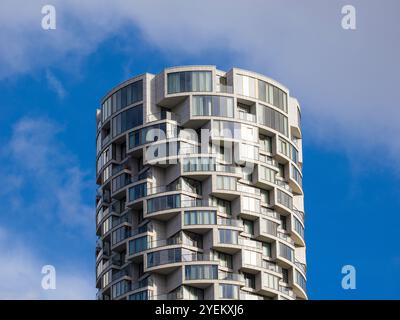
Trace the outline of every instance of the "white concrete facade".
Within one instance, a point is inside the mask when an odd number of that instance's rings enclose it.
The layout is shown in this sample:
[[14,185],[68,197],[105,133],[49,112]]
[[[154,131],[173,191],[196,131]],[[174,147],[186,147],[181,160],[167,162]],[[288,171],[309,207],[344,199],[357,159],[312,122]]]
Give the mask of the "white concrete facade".
[[99,299],[258,299],[307,299],[306,286],[306,246],[304,238],[304,201],[302,183],[302,167],[303,163],[300,106],[297,100],[290,96],[288,89],[272,79],[254,72],[235,68],[227,72],[219,70],[214,66],[183,66],[165,69],[157,75],[143,74],[122,83],[105,95],[97,112],[97,163],[96,232],[99,237],[96,248],[96,283]]

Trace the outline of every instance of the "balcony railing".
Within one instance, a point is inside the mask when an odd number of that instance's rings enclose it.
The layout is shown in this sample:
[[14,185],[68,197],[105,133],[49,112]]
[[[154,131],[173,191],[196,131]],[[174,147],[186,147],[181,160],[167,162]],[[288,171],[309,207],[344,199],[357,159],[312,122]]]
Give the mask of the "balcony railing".
[[263,300],[266,299],[262,296],[256,295],[257,294],[246,293],[241,291],[240,294],[240,300]]
[[147,189],[147,194],[148,196],[160,193],[177,191],[181,191],[190,192],[195,194],[199,194],[200,190],[195,187],[190,187],[186,185],[182,185],[176,184],[174,185],[164,185],[152,187]]
[[277,235],[278,237],[279,238],[293,245],[294,245],[294,240],[288,235],[282,232],[278,231]]
[[[260,154],[259,157],[259,161],[262,162],[263,162],[272,166],[277,167],[278,167],[278,162],[277,164],[276,160],[269,156],[265,156]],[[264,149],[263,151],[265,151]]]
[[183,292],[181,291],[177,292],[175,292],[164,294],[155,295],[151,295],[149,296],[149,300],[182,300],[183,298]]
[[306,274],[306,266],[305,264],[300,262],[296,259],[295,261],[295,265],[305,274]]
[[261,214],[266,216],[269,217],[276,219],[279,219],[277,212],[269,208],[263,207],[262,208],[261,206],[260,211]]
[[170,111],[160,111],[162,112],[154,113],[150,114],[146,116],[146,123],[150,123],[162,120],[171,120],[175,121],[179,123],[181,119],[180,116]]
[[162,256],[155,258],[151,259],[147,258],[147,267],[149,268],[163,265],[168,264],[176,263],[195,262],[205,262],[203,261],[212,262],[219,262],[213,256],[209,254],[195,253],[195,252],[191,254],[181,254],[180,252],[171,256]]
[[227,226],[239,227],[243,227],[243,221],[241,220],[225,218],[219,218],[218,221],[218,225]]
[[262,243],[254,240],[243,238],[239,238],[238,240],[238,244],[239,244],[246,247],[258,249],[262,249]]
[[153,278],[150,276],[146,278],[139,281],[135,282],[131,285],[131,291],[134,291],[148,286],[152,286],[153,284]]
[[123,269],[124,270],[119,270],[115,272],[112,272],[112,281],[115,281],[125,276],[129,276],[129,274],[127,270]]
[[216,91],[220,93],[231,93],[229,94],[233,93],[233,86],[229,85],[220,84],[220,83],[216,85]]
[[292,298],[296,298],[296,296],[293,291],[289,288],[283,286],[279,286],[279,291],[284,294],[291,297]]
[[293,208],[292,210],[295,215],[304,223],[305,217],[305,216],[304,212],[299,210],[294,207]]
[[108,135],[102,139],[102,146],[103,148],[106,144],[110,142],[111,138],[111,134]]
[[256,122],[256,117],[255,115],[250,113],[242,112],[238,111],[239,119],[246,121],[253,122],[253,123]]
[[250,186],[239,183],[237,183],[237,191],[239,191],[243,193],[246,193],[254,195],[259,195],[261,194],[260,189]]
[[275,272],[280,273],[282,272],[282,268],[278,265],[274,263],[264,260],[262,260],[262,267],[270,271],[271,271]]
[[287,182],[277,179],[275,179],[275,184],[279,186],[292,193],[292,189]]
[[219,280],[234,281],[244,282],[244,276],[240,274],[228,272],[219,272],[218,277]]
[[143,180],[147,178],[151,178],[152,177],[152,173],[151,169],[147,169],[149,170],[144,171],[139,174],[137,174],[131,178],[131,183],[137,182],[138,181]]

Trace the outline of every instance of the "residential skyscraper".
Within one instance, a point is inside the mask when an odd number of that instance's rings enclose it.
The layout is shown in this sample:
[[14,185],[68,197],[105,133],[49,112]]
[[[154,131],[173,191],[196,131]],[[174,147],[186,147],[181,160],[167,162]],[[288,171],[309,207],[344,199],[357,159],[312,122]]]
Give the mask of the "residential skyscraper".
[[132,78],[117,86],[104,96],[97,114],[97,174],[96,221],[98,240],[96,248],[96,285],[98,289],[98,299],[124,299],[135,300],[158,299],[306,299],[306,253],[304,235],[304,207],[302,183],[302,140],[300,108],[298,101],[289,95],[289,90],[274,80],[260,74],[235,68],[227,72],[221,71],[214,66],[186,66],[169,68],[156,75],[146,73]]

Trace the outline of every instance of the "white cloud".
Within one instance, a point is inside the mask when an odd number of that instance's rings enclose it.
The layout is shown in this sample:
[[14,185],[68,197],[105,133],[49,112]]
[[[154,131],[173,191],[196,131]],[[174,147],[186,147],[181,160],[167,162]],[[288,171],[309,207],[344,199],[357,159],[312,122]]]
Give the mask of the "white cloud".
[[94,276],[86,270],[79,269],[77,265],[73,266],[63,264],[62,266],[54,265],[56,272],[56,290],[44,290],[41,285],[42,279],[44,275],[41,272],[43,266],[51,263],[51,261],[47,261],[35,253],[35,249],[28,242],[22,242],[24,238],[22,234],[18,234],[0,227],[0,250],[2,254],[0,256],[0,299],[94,299],[96,292],[94,285]]
[[[74,156],[60,141],[63,127],[49,119],[43,118],[22,118],[14,125],[8,144],[4,145],[0,157],[2,164],[0,171],[4,186],[0,191],[2,201],[0,208],[2,212],[0,234],[0,299],[94,299],[96,289],[93,269],[88,270],[85,260],[81,261],[79,249],[85,250],[88,242],[94,243],[93,220],[94,208],[87,199],[93,199],[94,185],[88,175],[83,172]],[[52,264],[56,269],[56,290],[45,290],[41,288],[42,266]],[[86,192],[91,196],[85,197]],[[72,247],[77,252],[71,251]]]
[[66,91],[63,85],[59,79],[49,70],[47,70],[46,73],[46,78],[48,82],[50,89],[54,91],[60,99],[63,99],[66,95]]
[[320,1],[316,0],[292,1],[168,1],[131,1],[117,0],[111,5],[106,0],[86,1],[52,1],[57,10],[57,30],[45,31],[40,28],[40,8],[47,1],[32,1],[22,6],[20,1],[2,1],[0,13],[0,30],[4,39],[0,48],[0,78],[54,65],[66,66],[94,52],[100,43],[112,36],[130,29],[133,33],[139,28],[143,39],[171,57],[171,64],[209,50],[225,52],[235,65],[265,73],[287,85],[302,103],[307,140],[331,148],[348,151],[353,156],[358,153],[369,154],[371,160],[376,149],[380,147],[391,160],[400,158],[400,140],[390,138],[400,135],[398,120],[400,113],[397,101],[396,88],[400,65],[397,60],[400,54],[398,9],[400,5],[396,0],[381,2],[355,0],[351,2],[357,11],[357,31],[346,31],[341,28],[341,9],[345,1]]
[[46,118],[25,118],[20,120],[14,125],[12,134],[9,143],[5,147],[1,157],[4,163],[1,169],[8,182],[7,187],[2,192],[9,201],[11,209],[9,215],[14,214],[14,219],[28,219],[32,216],[43,218],[43,222],[48,222],[54,226],[64,226],[71,229],[76,233],[80,232],[85,235],[92,235],[94,207],[85,195],[93,195],[94,185],[90,176],[80,168],[78,161],[60,140],[62,126]]

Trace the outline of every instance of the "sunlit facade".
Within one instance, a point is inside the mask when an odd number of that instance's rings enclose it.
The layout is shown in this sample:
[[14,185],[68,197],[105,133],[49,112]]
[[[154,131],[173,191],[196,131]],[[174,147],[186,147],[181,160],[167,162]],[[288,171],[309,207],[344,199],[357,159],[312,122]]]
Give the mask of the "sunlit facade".
[[214,66],[186,66],[169,68],[156,75],[146,73],[130,79],[111,90],[101,101],[101,107],[97,112],[97,164],[96,231],[98,238],[96,249],[96,283],[99,299],[157,300],[162,299],[253,299],[307,299],[306,286],[306,253],[304,235],[304,207],[302,183],[302,140],[300,108],[298,101],[289,95],[289,90],[277,82],[260,74],[235,68],[227,72],[221,71]]

